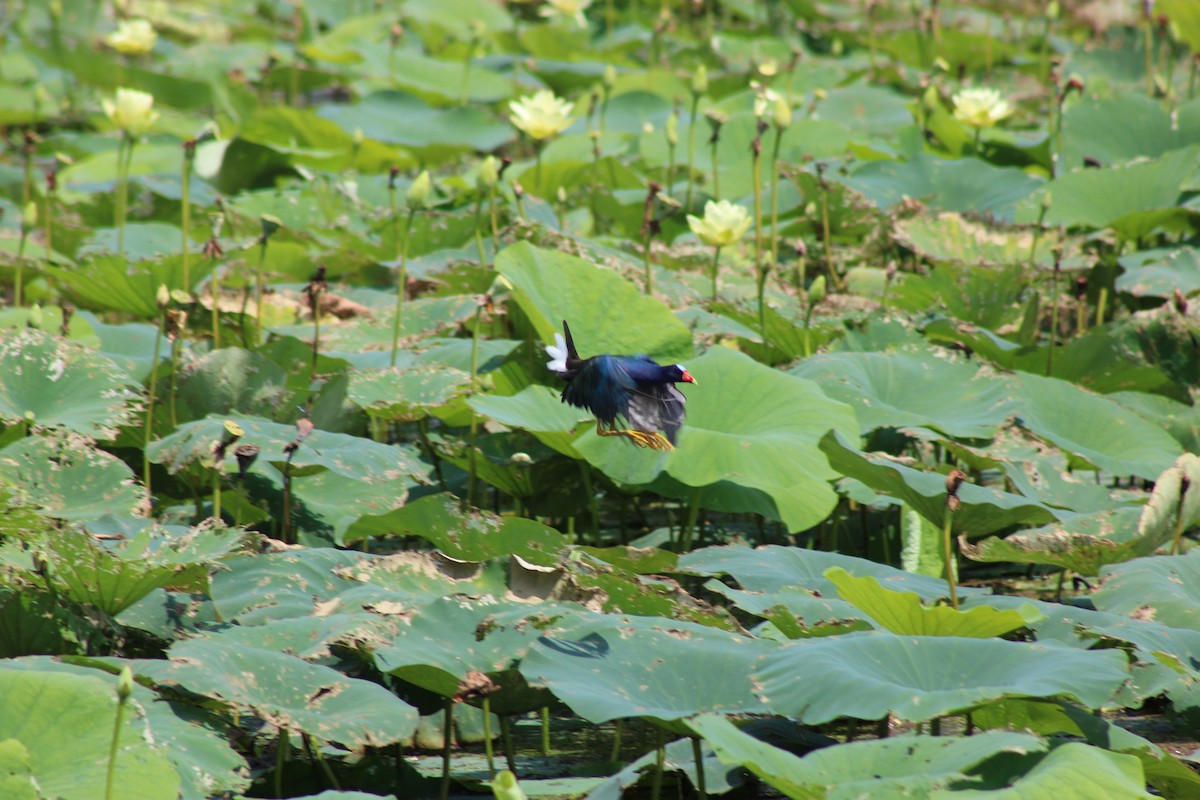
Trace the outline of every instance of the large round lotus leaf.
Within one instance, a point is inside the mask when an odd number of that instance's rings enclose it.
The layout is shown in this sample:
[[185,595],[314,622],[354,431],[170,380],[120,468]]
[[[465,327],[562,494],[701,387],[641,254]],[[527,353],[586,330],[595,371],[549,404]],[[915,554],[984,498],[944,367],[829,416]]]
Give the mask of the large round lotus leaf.
[[789,797],[816,800],[825,799],[923,797],[932,791],[974,780],[968,777],[971,768],[1000,753],[1025,754],[1043,751],[1048,747],[1045,741],[1029,734],[1010,732],[990,732],[967,737],[901,736],[869,741],[860,741],[819,749],[800,757],[742,732],[725,717],[706,714],[688,722],[703,737],[724,764],[743,766]]
[[170,661],[139,661],[137,670],[163,685],[176,685],[188,691],[221,700],[272,725],[351,747],[382,746],[407,739],[416,729],[418,712],[377,683],[351,678],[332,668],[306,662],[295,656],[223,640],[218,633],[204,639],[194,639],[175,644],[168,653]]
[[[1069,742],[1054,749],[1025,774],[1013,777],[1007,787],[994,790],[939,791],[930,797],[940,800],[1038,800],[1045,798],[1068,800],[1089,800],[1102,797],[1108,800],[1152,800],[1156,795],[1146,791],[1146,775],[1137,756],[1120,754],[1079,742]],[[1187,787],[1189,793],[1195,789],[1194,785]]]
[[632,484],[649,483],[663,469],[679,483],[717,493],[715,485],[723,481],[758,490],[770,496],[788,530],[803,530],[825,519],[837,501],[830,482],[839,476],[816,447],[820,437],[832,428],[848,438],[857,438],[858,427],[850,408],[825,396],[813,383],[778,372],[726,347],[714,347],[687,365],[698,384],[688,387],[688,418],[680,433],[677,449],[665,455],[637,448],[629,443],[587,432],[576,443],[576,449],[591,463],[615,481]]
[[[234,750],[219,722],[207,712],[190,704],[165,701],[157,692],[134,681],[132,698],[140,712],[131,717],[136,737],[152,742],[163,750],[179,775],[181,800],[205,800],[223,792],[238,793],[246,790],[250,784],[249,768],[244,758]],[[4,661],[4,669],[69,674],[109,682],[126,661],[110,657],[103,660],[78,658],[71,663],[43,656]],[[131,668],[137,663],[129,661]]]
[[13,800],[38,800],[39,794],[35,787],[27,748],[20,742],[15,739],[8,739],[0,742],[0,795]]
[[315,604],[325,602],[341,593],[361,585],[354,578],[356,570],[365,568],[378,558],[361,553],[325,548],[308,548],[287,552],[235,557],[225,561],[222,569],[213,576],[211,593],[221,619],[243,625],[258,625],[267,621],[307,616],[313,613]]
[[1025,530],[1003,537],[988,537],[975,544],[963,543],[960,551],[970,559],[983,562],[1007,562],[1055,565],[1086,575],[1096,575],[1102,566],[1128,560],[1152,552],[1162,542],[1159,535],[1140,535],[1138,531],[1139,508],[1119,508],[1077,515],[1030,530]]
[[1132,475],[1152,480],[1169,467],[1182,452],[1180,444],[1159,426],[1151,424],[1108,398],[1089,392],[1065,381],[1026,373],[1014,376],[1019,418],[1024,427],[1080,459],[1083,463],[1118,476]]
[[143,514],[149,509],[145,489],[137,483],[132,470],[120,459],[91,445],[87,438],[72,434],[24,437],[0,451],[0,481],[10,486],[21,502],[36,506],[47,516],[69,520],[93,519],[108,514]]
[[835,584],[841,598],[865,612],[882,628],[898,635],[953,636],[968,638],[985,638],[998,637],[1028,626],[1045,617],[1031,605],[1003,611],[987,606],[982,606],[965,611],[941,605],[924,606],[915,593],[891,591],[882,587],[876,579],[868,576],[855,577],[839,566],[826,570],[826,578]]
[[111,439],[116,433],[116,427],[132,420],[136,394],[126,373],[110,360],[74,343],[35,329],[0,332],[0,419],[9,424],[24,421],[45,427],[60,427],[100,439]]
[[570,627],[568,634],[542,637],[521,662],[521,673],[533,684],[546,686],[582,718],[594,723],[623,718],[646,718],[668,724],[702,712],[741,713],[762,713],[766,710],[754,694],[749,676],[756,659],[778,647],[775,643],[734,634],[697,624],[652,617],[591,616]]
[[1102,570],[1103,585],[1092,597],[1098,609],[1124,615],[1145,615],[1162,624],[1192,630],[1200,630],[1200,550],[1193,550],[1186,556],[1140,558]]
[[808,724],[821,724],[842,717],[874,720],[890,714],[906,721],[924,721],[1006,696],[1046,697],[1068,695],[1093,708],[1105,703],[1128,677],[1126,656],[1118,650],[1082,651],[1061,646],[991,639],[903,636],[879,633],[857,633],[795,642],[764,658],[753,678],[765,703],[775,713],[796,717]]
[[429,408],[444,406],[459,394],[466,392],[470,385],[470,377],[468,373],[449,367],[438,365],[424,365],[405,369],[361,370],[352,372],[347,394],[349,399],[362,408],[371,416],[378,419],[412,421],[426,416]]
[[[430,467],[422,462],[414,448],[403,445],[386,445],[358,436],[319,430],[315,430],[300,442],[291,461],[293,470],[314,472],[326,469],[369,483],[378,483],[406,477],[422,480],[430,473]],[[236,422],[245,432],[237,444],[253,444],[260,447],[260,455],[250,471],[262,470],[269,462],[280,464],[287,459],[284,448],[297,439],[297,430],[294,426],[277,423],[258,417],[234,414],[227,416],[213,416],[179,426],[174,433],[153,443],[147,450],[152,462],[165,465],[173,474],[194,461],[208,466],[212,459],[213,448],[226,437],[226,420]],[[236,475],[238,468],[233,446],[225,451],[224,470],[226,475]]]
[[[1107,98],[1089,97],[1069,106],[1063,114],[1061,168],[1065,171],[1073,171],[1084,166],[1085,159],[1093,159],[1106,167],[1117,166],[1138,159],[1157,158],[1173,150],[1181,149],[1200,140],[1200,120],[1195,112],[1197,104],[1191,102],[1191,114],[1183,109],[1168,109],[1143,91],[1119,93]],[[1168,15],[1173,25],[1178,23],[1177,16],[1161,5],[1155,12]],[[1188,0],[1178,5],[1195,7]]]
[[[707,547],[681,555],[674,571],[707,576],[730,575],[746,591],[770,593],[797,586],[817,592],[825,598],[837,595],[837,587],[824,575],[831,567],[841,567],[852,575],[875,578],[883,587],[897,591],[913,592],[924,600],[935,600],[949,594],[945,581],[900,570],[874,561],[836,553],[793,547],[770,545],[756,548],[741,546],[721,546]],[[979,593],[978,589],[964,589],[969,593]]]
[[[40,790],[39,797],[55,797],[64,800],[93,800],[104,796],[117,705],[115,677],[102,678],[48,672],[0,669],[0,743],[10,739],[20,742],[26,752],[30,771]],[[129,800],[177,800],[181,780],[162,749],[142,737],[136,718],[142,713],[139,702],[127,711],[120,730],[121,740],[117,755],[115,785],[120,787],[120,796]]]
[[813,380],[831,397],[854,407],[862,434],[884,427],[929,427],[954,437],[991,439],[1012,413],[1011,387],[1006,379],[974,364],[915,353],[846,352],[816,355],[801,362],[788,372],[799,377]]
[[206,354],[198,360],[188,364],[181,370],[177,385],[177,405],[180,418],[187,420],[202,418],[210,414],[225,414],[236,412],[248,415],[272,416],[290,396],[287,390],[287,374],[282,368],[256,352],[235,347],[225,347]]
[[[1051,182],[1046,189],[1052,199],[1043,224],[1102,228],[1113,227],[1121,238],[1132,240],[1147,235],[1161,225],[1169,225],[1176,230],[1189,230],[1195,225],[1187,219],[1197,213],[1180,207],[1195,175],[1198,148],[1190,147],[1169,153],[1158,160],[1114,168],[1070,172]],[[1024,213],[1034,219],[1040,211],[1040,204],[1030,203]]]
[[465,688],[472,683],[472,673],[482,673],[492,683],[491,687],[479,686],[475,689],[491,688],[490,705],[493,712],[505,714],[528,712],[548,704],[552,699],[544,690],[529,687],[516,670],[516,665],[544,632],[553,633],[560,629],[554,621],[568,609],[561,606],[532,607],[522,604],[502,604],[475,603],[457,598],[446,598],[418,607],[409,617],[409,623],[388,643],[375,648],[373,656],[378,669],[447,698],[462,694],[472,699],[472,693]]
[[938,209],[962,212],[973,212],[1006,221],[1013,221],[1017,204],[1038,188],[1042,182],[1013,167],[995,167],[976,158],[949,160],[923,153],[906,162],[880,160],[867,162],[853,170],[852,175],[841,180],[882,207],[890,207],[908,198],[919,199]]
[[1171,297],[1177,289],[1186,297],[1200,289],[1200,249],[1186,246],[1137,251],[1121,257],[1118,261],[1124,270],[1117,278],[1115,284],[1117,289],[1137,297]]
[[478,108],[468,107],[434,108],[419,98],[405,93],[385,90],[369,94],[355,105],[331,104],[321,107],[318,112],[322,117],[336,121],[348,134],[360,129],[365,136],[383,142],[426,151],[424,155],[440,160],[469,150],[492,151],[515,137],[515,129],[509,124]]
[[[882,454],[864,453],[848,447],[832,431],[821,440],[821,448],[829,456],[830,462],[841,474],[859,481],[877,494],[898,498],[937,527],[943,526],[946,505],[945,475],[914,469]],[[958,490],[961,505],[953,515],[953,530],[974,538],[1018,524],[1045,523],[1055,520],[1058,512],[1040,503],[989,487],[979,486],[968,482],[961,485]],[[862,500],[870,503],[873,498],[868,496]]]
[[660,359],[673,360],[690,356],[693,350],[688,329],[660,301],[646,295],[617,271],[596,266],[580,258],[559,252],[540,249],[520,241],[500,252],[495,259],[496,271],[513,285],[514,297],[544,342],[552,342],[565,319],[570,326],[575,344],[581,356],[586,357],[602,354],[648,354]]
[[[900,243],[935,261],[948,261],[972,266],[1022,264],[1032,261],[1040,266],[1053,267],[1056,247],[1062,247],[1062,237],[1055,231],[1046,231],[1037,237],[1031,228],[1004,227],[966,218],[954,211],[935,215],[923,214],[897,220],[894,224],[894,236]],[[1031,249],[1036,245],[1034,256],[1030,259]]]

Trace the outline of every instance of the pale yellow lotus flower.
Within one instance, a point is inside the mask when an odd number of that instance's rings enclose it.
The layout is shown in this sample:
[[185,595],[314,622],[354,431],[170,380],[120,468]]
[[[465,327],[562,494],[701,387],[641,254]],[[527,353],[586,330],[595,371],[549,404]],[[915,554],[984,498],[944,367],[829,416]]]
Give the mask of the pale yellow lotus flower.
[[1012,112],[1009,103],[1001,97],[997,90],[982,88],[967,88],[953,95],[954,117],[966,125],[979,130],[993,127]]
[[149,21],[142,19],[136,19],[119,22],[117,30],[110,34],[105,40],[109,47],[125,55],[139,56],[151,52],[156,44],[157,34]]
[[159,117],[158,112],[153,111],[154,96],[131,88],[117,88],[115,101],[107,99],[101,101],[105,113],[114,125],[131,136],[138,137],[146,133]]
[[575,105],[556,97],[551,90],[545,89],[509,103],[511,114],[510,120],[514,126],[536,140],[542,140],[562,132],[572,124],[571,113]]
[[584,13],[591,4],[592,0],[547,0],[546,4],[539,9],[539,14],[545,18],[561,17],[574,20],[582,28],[587,28],[587,21]]
[[724,247],[735,243],[745,235],[751,224],[751,220],[746,209],[727,200],[714,201],[710,200],[706,203],[703,219],[689,214],[687,218],[690,228],[703,243],[716,247]]

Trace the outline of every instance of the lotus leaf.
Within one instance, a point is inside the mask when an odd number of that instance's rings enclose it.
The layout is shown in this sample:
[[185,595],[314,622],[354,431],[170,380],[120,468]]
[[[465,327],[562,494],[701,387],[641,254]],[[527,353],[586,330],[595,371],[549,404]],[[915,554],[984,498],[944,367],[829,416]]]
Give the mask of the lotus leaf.
[[177,643],[168,651],[169,661],[139,661],[138,671],[161,685],[177,686],[224,702],[235,708],[253,714],[277,728],[306,733],[324,741],[339,743],[350,747],[381,746],[406,739],[416,730],[417,711],[377,684],[353,678],[331,668],[306,662],[295,656],[224,640],[218,635]]
[[125,372],[110,360],[79,345],[34,329],[0,333],[0,419],[7,423],[26,422],[45,428],[61,427],[73,432],[104,439],[113,438],[116,427],[131,421],[136,395]]
[[[22,745],[28,770],[39,789],[38,796],[52,796],[72,800],[91,800],[104,795],[116,704],[116,677],[101,678],[49,672],[0,669],[0,742],[15,741]],[[133,800],[174,800],[179,796],[180,780],[162,748],[143,739],[136,726],[135,712],[126,714],[121,730],[121,743],[116,762],[116,777],[124,797]],[[62,731],[70,731],[71,747],[64,747]]]
[[74,434],[64,434],[26,437],[0,450],[0,481],[11,487],[22,503],[37,506],[44,515],[65,520],[83,520],[114,513],[137,514],[145,512],[148,502],[144,488],[138,485],[132,471],[122,460],[92,446],[87,438]]
[[[1115,651],[1082,651],[1055,645],[976,638],[968,649],[958,637],[901,636],[879,633],[852,633],[847,635],[796,641],[763,658],[753,678],[765,703],[773,712],[796,717],[808,724],[819,724],[843,717],[878,720],[888,714],[910,721],[925,720],[964,710],[1006,696],[1047,697],[1062,695],[1075,697],[1090,708],[1102,705],[1128,677],[1125,656]],[[822,676],[818,679],[796,680],[799,676]]]
[[777,645],[691,623],[648,617],[591,616],[567,625],[565,632],[541,637],[520,663],[521,672],[531,684],[545,686],[580,716],[594,723],[623,718],[645,718],[683,734],[689,730],[681,721],[701,712],[760,713],[765,710],[754,694],[748,676],[756,659],[774,650]]

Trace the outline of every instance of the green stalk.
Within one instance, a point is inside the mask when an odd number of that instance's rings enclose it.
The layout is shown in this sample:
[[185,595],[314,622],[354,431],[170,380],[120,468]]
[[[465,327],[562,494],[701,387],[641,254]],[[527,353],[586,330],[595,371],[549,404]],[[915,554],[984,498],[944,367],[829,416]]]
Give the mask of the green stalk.
[[[695,138],[695,131],[697,124],[697,114],[700,95],[693,91],[693,96],[689,120],[687,188],[685,203],[685,209],[690,212],[692,205],[693,189]],[[715,170],[715,156],[714,158],[714,172]]]
[[778,268],[779,260],[779,242],[778,229],[779,207],[778,193],[779,175],[778,161],[784,129],[776,127],[771,159],[771,179],[770,183],[771,201],[771,263]]
[[1058,279],[1060,271],[1061,259],[1056,257],[1054,270],[1052,274],[1052,294],[1054,299],[1052,307],[1051,322],[1048,345],[1046,369],[1046,376],[1051,376],[1053,372],[1053,359],[1056,340],[1058,332],[1059,304]]
[[490,697],[484,696],[482,700],[483,726],[483,731],[486,761],[488,770],[489,779],[493,779],[496,773],[494,761],[494,757],[493,738],[491,724]]
[[710,141],[711,147],[713,194],[713,200],[720,200],[718,157],[718,151],[719,137],[715,136]]
[[719,260],[721,250],[721,246],[715,246],[710,269],[711,287],[711,298],[714,303],[718,298],[718,282]]
[[118,150],[118,178],[116,202],[116,225],[118,229],[118,253],[123,254],[128,201],[128,176],[133,146],[133,138],[127,133],[123,133]]
[[535,181],[537,185],[537,189],[540,197],[542,182],[542,142],[535,142]]
[[394,367],[396,365],[403,307],[405,297],[407,280],[407,267],[409,236],[414,215],[416,209],[409,209],[405,222],[403,242],[401,246],[400,265],[398,270],[396,306],[393,325],[393,334],[390,366]]
[[695,768],[696,784],[696,789],[699,800],[707,800],[706,781],[703,766],[702,750],[700,737],[692,736],[691,738]]
[[117,691],[118,703],[116,712],[107,768],[106,779],[105,800],[114,800],[116,766],[122,723],[129,695],[132,693],[132,683],[131,676],[127,672],[130,668],[126,666],[118,683]]
[[264,266],[269,237],[263,236],[260,246],[259,257],[256,272],[256,312],[255,316],[256,334],[256,341],[261,334],[262,328],[263,299],[265,292],[265,279]]
[[550,709],[548,705],[541,707],[540,711],[541,723],[541,754],[547,757],[550,753]]
[[651,295],[653,290],[652,281],[651,248],[652,233],[651,232],[651,226],[647,225],[643,238],[644,283],[646,295]]
[[619,718],[614,722],[614,731],[613,742],[609,760],[614,763],[619,761],[622,742],[623,724],[623,720]]
[[664,732],[662,728],[657,728],[656,733],[656,754],[651,793],[651,800],[660,800],[663,778],[665,757]]
[[14,298],[14,305],[19,308],[23,306],[23,275],[25,263],[25,259],[24,254],[29,232],[27,225],[22,222],[20,229],[20,233],[17,257],[17,266],[15,279]]
[[331,788],[340,792],[341,788],[335,774],[321,751],[319,744],[312,735],[306,733],[304,736],[309,752],[311,752],[321,767]]
[[276,798],[283,798],[282,780],[283,770],[287,756],[287,751],[289,747],[289,737],[287,729],[281,726],[277,739],[277,748],[274,781],[274,792]]
[[760,120],[759,125],[759,133],[752,146],[753,152],[754,228],[754,244],[755,264],[757,283],[757,297],[760,332],[765,332],[765,320],[764,297],[766,277],[762,255],[762,153],[761,140],[764,124]]
[[149,457],[149,451],[153,433],[153,422],[160,355],[161,341],[165,331],[166,310],[162,309],[160,314],[156,337],[154,344],[153,357],[149,381],[143,448],[143,480],[147,495],[152,501],[153,497],[151,486],[151,465]]
[[453,728],[453,698],[445,698],[443,723],[444,733],[442,760],[442,776],[439,791],[439,800],[447,800],[449,792],[452,732]]
[[[478,416],[472,412],[469,436],[467,505],[472,508],[475,504],[477,440],[478,432]],[[479,336],[484,305],[482,302],[477,309],[472,339],[470,379],[470,391],[473,395],[477,390]]]
[[222,474],[221,469],[221,465],[217,464],[213,469],[213,488],[212,492],[213,506],[213,518],[219,521],[221,520],[221,480]]
[[183,333],[181,329],[172,341],[170,358],[171,364],[171,372],[169,384],[169,405],[171,424],[173,428],[178,425],[178,421],[176,407],[178,366],[181,344],[180,344]]
[[515,760],[515,750],[511,734],[511,730],[510,719],[508,715],[501,715],[500,718],[502,741],[505,751],[506,764],[509,770],[515,774],[517,773],[517,766]]
[[690,552],[695,528],[700,506],[700,502],[703,491],[703,487],[694,487],[689,502],[685,524],[680,537],[679,550],[680,554]]
[[190,195],[190,182],[195,154],[195,141],[184,144],[184,156],[181,180],[181,203],[182,254],[183,288],[190,293],[192,289],[190,277],[190,230],[191,218]]
[[1185,478],[1182,483],[1176,510],[1176,524],[1170,551],[1172,555],[1178,554],[1182,537],[1185,531],[1185,518],[1184,509],[1188,494],[1192,487],[1190,481]]
[[953,512],[951,507],[947,505],[944,519],[943,538],[944,575],[949,587],[951,606],[957,610],[959,606],[956,587],[956,580],[954,572],[954,559],[952,539],[952,522]]

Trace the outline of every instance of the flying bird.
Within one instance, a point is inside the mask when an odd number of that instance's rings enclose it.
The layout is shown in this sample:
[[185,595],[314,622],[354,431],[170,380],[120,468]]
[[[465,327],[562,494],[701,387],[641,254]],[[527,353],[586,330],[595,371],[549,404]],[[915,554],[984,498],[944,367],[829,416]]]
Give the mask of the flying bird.
[[555,345],[545,347],[550,359],[546,366],[567,383],[562,393],[562,402],[593,412],[597,421],[597,433],[601,436],[623,436],[639,446],[664,451],[672,451],[677,433],[684,420],[686,397],[673,385],[680,382],[696,384],[695,378],[680,364],[662,366],[648,356],[598,355],[583,360],[576,350],[568,325],[564,319],[563,334],[555,333]]

